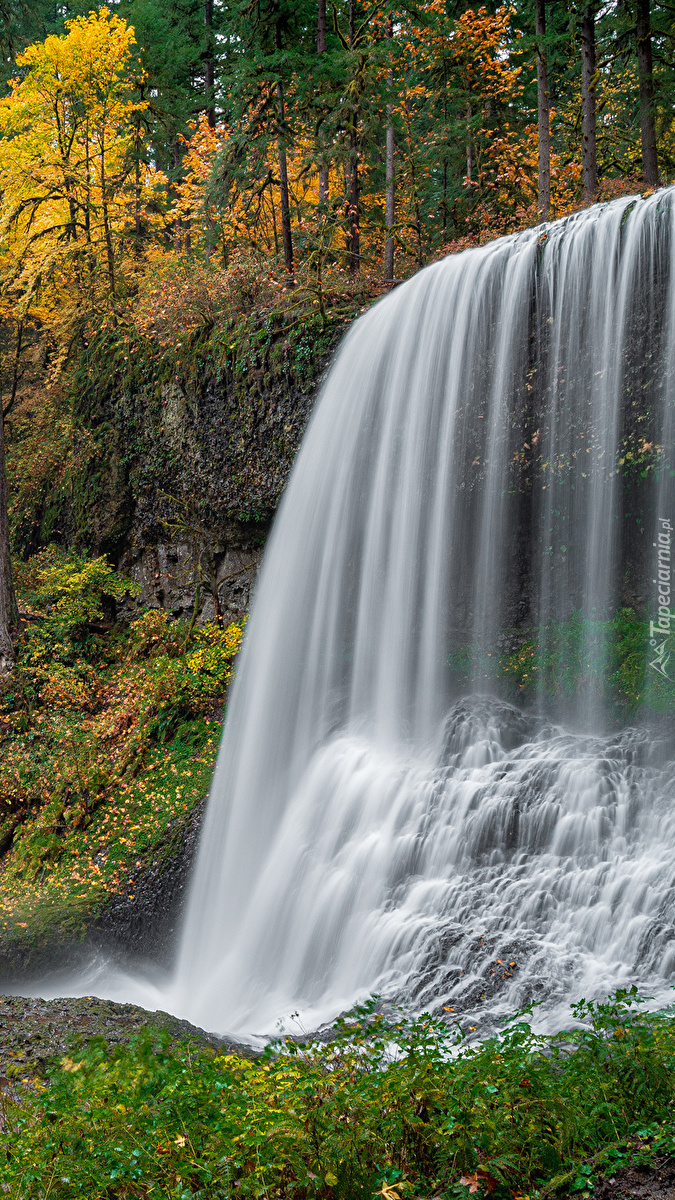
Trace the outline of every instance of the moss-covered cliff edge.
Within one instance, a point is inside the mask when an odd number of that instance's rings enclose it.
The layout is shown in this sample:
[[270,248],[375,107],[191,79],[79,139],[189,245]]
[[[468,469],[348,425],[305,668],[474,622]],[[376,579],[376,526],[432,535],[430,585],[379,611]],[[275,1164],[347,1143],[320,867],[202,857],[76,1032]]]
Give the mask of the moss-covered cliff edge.
[[247,263],[224,271],[196,267],[189,279],[159,280],[130,307],[127,318],[106,322],[97,334],[73,349],[69,365],[57,375],[38,346],[11,432],[9,470],[15,547],[22,557],[55,540],[92,554],[104,554],[143,586],[141,601],[184,615],[196,604],[207,618],[217,605],[234,618],[245,610],[266,534],[289,474],[322,377],[349,323],[373,297],[366,287],[321,297],[321,308],[310,289],[282,290],[274,279]]

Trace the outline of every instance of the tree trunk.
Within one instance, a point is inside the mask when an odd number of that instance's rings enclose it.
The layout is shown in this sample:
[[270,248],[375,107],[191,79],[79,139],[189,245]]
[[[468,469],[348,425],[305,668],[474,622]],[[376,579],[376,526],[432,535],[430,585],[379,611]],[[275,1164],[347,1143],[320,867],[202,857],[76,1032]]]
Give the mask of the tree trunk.
[[350,132],[350,159],[349,182],[349,265],[351,274],[358,274],[360,267],[360,239],[359,216],[359,178],[358,155],[358,113],[354,110]]
[[[358,125],[359,115],[358,108],[355,103],[352,109],[349,133],[349,233],[348,238],[349,266],[351,274],[358,274],[360,267],[359,191],[358,134]],[[350,50],[354,51],[356,37],[355,24],[356,20],[355,5],[355,0],[350,0],[349,7],[349,42]]]
[[206,560],[202,581],[208,588],[213,601],[214,609],[214,619],[217,625],[222,629],[224,625],[224,620],[219,593],[216,562],[214,554],[208,552],[201,558]]
[[90,149],[89,124],[88,119],[85,124],[85,190],[86,194],[85,209],[85,238],[89,252],[91,253],[91,172]]
[[596,71],[595,56],[595,11],[593,6],[589,4],[584,13],[582,21],[582,146],[583,198],[584,202],[591,202],[595,197],[597,189],[596,103],[595,78]]
[[285,267],[292,280],[293,274],[293,249],[291,229],[286,150],[285,137],[285,119],[283,89],[281,81],[277,81],[276,89],[279,127],[278,153],[280,184],[280,198],[282,233],[282,237]]
[[[326,33],[327,29],[326,16],[326,0],[318,0],[317,41],[317,50],[320,55],[326,53]],[[319,202],[323,204],[327,204],[329,199],[329,170],[323,161],[319,166]]]
[[[393,283],[394,279],[394,244],[393,229],[395,218],[395,131],[393,121],[393,106],[390,102],[387,106],[388,123],[386,130],[385,201],[385,217],[386,235],[384,257],[384,274],[386,282]],[[386,35],[389,40],[393,39],[393,21],[390,16],[387,25],[387,31]],[[388,87],[392,92],[394,84],[393,70],[390,66],[387,78]]]
[[137,122],[136,126],[135,143],[134,182],[134,213],[135,243],[136,253],[140,253],[141,237],[141,206],[140,202],[141,192],[140,151],[140,114],[137,114]]
[[206,33],[206,45],[204,58],[205,82],[205,101],[208,124],[214,130],[216,126],[215,91],[215,46],[213,32],[213,0],[204,0],[204,22]]
[[472,180],[473,157],[472,150],[471,123],[472,111],[470,102],[467,102],[466,113],[466,134],[467,138],[466,149],[466,178],[470,183]]
[[0,674],[5,674],[12,669],[15,661],[13,638],[18,626],[18,616],[13,586],[9,539],[9,530],[7,510],[7,495],[4,444],[4,422],[2,404],[0,399]]
[[111,303],[114,304],[116,288],[114,252],[107,194],[107,187],[105,163],[105,148],[102,134],[100,157],[101,210],[103,219],[106,254]]
[[640,111],[642,158],[644,180],[648,186],[655,187],[659,184],[654,109],[654,94],[650,16],[650,0],[637,0],[637,18],[636,31]]
[[[174,228],[173,232],[174,242],[174,253],[180,254],[182,246],[182,229],[180,216],[176,215],[174,222]],[[180,148],[177,136],[174,140],[172,149],[173,153],[173,159],[175,182],[178,183],[179,179],[180,157]],[[206,255],[208,259],[211,253],[208,236]]]
[[[141,213],[141,160],[142,138],[141,115],[139,111],[135,117],[134,164],[135,188],[135,201],[134,205],[136,253],[140,253],[142,236]],[[141,104],[144,102],[145,85],[141,83],[139,88]]]
[[545,14],[545,0],[536,0],[537,75],[538,105],[538,209],[542,220],[548,220],[550,215],[550,99],[548,81],[547,55],[545,40],[546,29]]

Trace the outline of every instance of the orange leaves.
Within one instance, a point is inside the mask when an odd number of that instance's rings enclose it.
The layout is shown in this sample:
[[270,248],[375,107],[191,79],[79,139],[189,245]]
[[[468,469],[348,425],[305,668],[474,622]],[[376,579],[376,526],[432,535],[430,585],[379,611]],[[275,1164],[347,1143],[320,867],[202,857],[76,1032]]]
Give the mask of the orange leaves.
[[513,35],[509,27],[515,11],[507,3],[491,14],[483,6],[477,10],[468,9],[457,19],[454,31],[449,38],[449,51],[451,59],[460,72],[464,86],[482,97],[490,97],[500,100],[511,99],[523,89],[518,78],[523,68],[513,60]]
[[399,34],[400,52],[404,61],[420,70],[438,73],[440,64],[445,63],[446,74],[455,76],[463,91],[472,93],[479,97],[489,96],[498,100],[509,99],[523,90],[519,78],[523,67],[514,59],[514,44],[518,36],[511,28],[515,10],[508,4],[503,4],[492,14],[484,6],[477,9],[469,8],[452,21],[446,16],[445,4],[432,3],[425,9],[427,20],[424,25],[403,24]]
[[461,1176],[459,1183],[468,1188],[470,1194],[478,1193],[482,1195],[489,1196],[494,1190],[496,1186],[496,1181],[483,1168],[478,1168],[474,1174]]

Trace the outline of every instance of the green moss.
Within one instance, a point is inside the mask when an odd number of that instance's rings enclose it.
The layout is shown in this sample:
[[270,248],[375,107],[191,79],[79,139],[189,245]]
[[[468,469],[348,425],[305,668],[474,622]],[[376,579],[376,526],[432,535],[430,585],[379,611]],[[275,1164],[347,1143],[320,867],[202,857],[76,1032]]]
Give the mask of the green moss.
[[212,622],[198,629],[151,609],[126,629],[103,622],[105,597],[121,596],[131,587],[102,560],[90,561],[52,549],[39,555],[18,572],[22,604],[29,605],[30,622],[20,645],[15,673],[0,683],[0,796],[0,929],[5,951],[28,940],[32,946],[77,938],[110,895],[128,895],[132,878],[159,855],[176,852],[169,831],[184,828],[208,789],[220,733],[220,713],[243,632],[241,622],[222,629]]
[[[36,398],[16,415],[9,453],[13,536],[17,551],[26,555],[52,539],[118,556],[141,505],[145,526],[176,516],[175,508],[196,501],[202,522],[213,532],[232,519],[265,525],[275,510],[302,437],[318,382],[348,322],[357,315],[365,296],[335,295],[324,321],[310,292],[300,286],[290,294],[273,286],[266,269],[250,265],[225,272],[193,265],[137,299],[124,319],[98,330],[74,355],[57,388]],[[167,507],[167,494],[177,502]]]
[[642,619],[630,608],[623,608],[609,621],[592,620],[576,614],[566,622],[556,622],[523,639],[518,648],[500,658],[500,674],[516,686],[518,694],[571,698],[589,690],[628,716],[641,710],[660,714],[675,712],[675,683],[649,670],[649,621]]

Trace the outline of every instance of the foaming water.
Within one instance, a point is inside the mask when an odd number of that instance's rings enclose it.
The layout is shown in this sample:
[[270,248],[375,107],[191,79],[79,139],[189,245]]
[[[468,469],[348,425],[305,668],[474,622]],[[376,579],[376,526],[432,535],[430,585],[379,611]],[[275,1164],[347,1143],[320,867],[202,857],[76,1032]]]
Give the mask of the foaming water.
[[[95,974],[98,993],[168,1008],[211,1030],[266,1034],[293,1011],[313,1028],[376,990],[392,1001],[496,1014],[539,999],[552,1011],[580,992],[600,993],[637,978],[662,994],[675,974],[675,776],[668,750],[642,728],[618,730],[592,678],[577,695],[550,697],[543,686],[527,715],[501,696],[497,667],[502,648],[537,627],[545,657],[547,632],[579,613],[586,621],[568,657],[593,662],[597,679],[611,652],[605,624],[623,603],[651,611],[654,539],[675,517],[672,459],[675,324],[672,191],[622,200],[445,260],[421,272],[360,318],[347,336],[316,407],[271,536],[232,696],[173,978],[158,984]],[[643,475],[622,471],[636,431],[644,433]],[[663,449],[654,451],[645,434],[654,429]]]
[[594,993],[610,990],[635,978],[667,981],[675,969],[673,906],[675,821],[673,772],[651,765],[648,738],[634,731],[609,739],[579,736],[534,723],[504,703],[481,698],[458,703],[444,724],[441,747],[425,756],[385,749],[364,735],[338,733],[315,751],[293,793],[225,954],[189,1007],[194,1019],[206,1025],[218,1009],[228,1014],[228,1029],[270,1032],[279,1016],[299,1009],[303,1024],[313,1028],[372,991],[418,1008],[443,1004],[460,1012],[506,1012],[534,1001],[563,1002],[578,988]]

